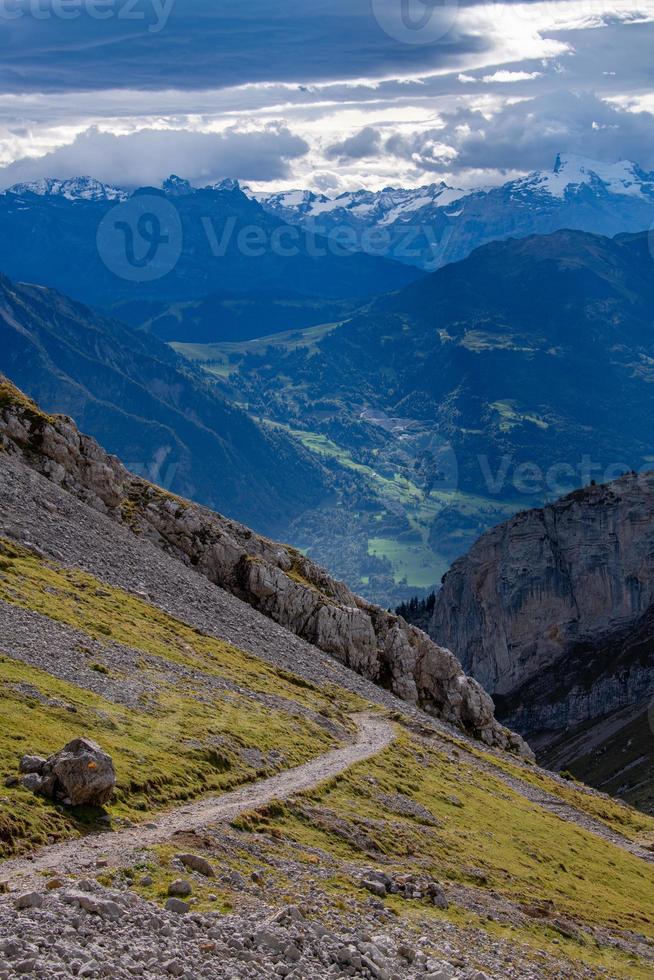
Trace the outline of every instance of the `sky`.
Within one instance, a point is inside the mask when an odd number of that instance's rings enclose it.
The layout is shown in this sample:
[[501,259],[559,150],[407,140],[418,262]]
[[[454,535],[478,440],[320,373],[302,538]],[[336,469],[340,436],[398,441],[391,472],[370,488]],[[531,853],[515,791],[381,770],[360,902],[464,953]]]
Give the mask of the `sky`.
[[262,191],[305,187],[332,195],[361,187],[414,186],[441,181],[459,187],[494,185],[535,169],[551,169],[558,152],[579,154],[608,163],[627,158],[654,171],[654,0],[552,0],[512,3],[499,0],[105,0],[0,0],[0,187],[45,176],[88,175],[124,187],[158,183],[173,172],[200,186],[233,176]]

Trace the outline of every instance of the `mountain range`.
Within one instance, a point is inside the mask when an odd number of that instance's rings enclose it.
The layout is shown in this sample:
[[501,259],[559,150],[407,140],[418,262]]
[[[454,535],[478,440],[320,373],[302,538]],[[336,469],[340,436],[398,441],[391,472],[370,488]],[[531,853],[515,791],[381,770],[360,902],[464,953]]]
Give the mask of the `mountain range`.
[[[450,565],[485,530],[525,507],[551,500],[580,485],[647,465],[653,452],[647,422],[651,410],[651,312],[654,295],[653,263],[647,233],[608,238],[570,230],[491,244],[390,294],[363,301],[260,292],[222,293],[169,306],[145,299],[122,306],[122,312],[148,314],[140,330],[136,314],[130,327],[40,287],[2,283],[4,342],[0,365],[49,410],[68,412],[139,472],[179,492],[300,545],[369,598],[390,605],[432,589]],[[78,200],[79,183],[30,193],[45,209],[97,207],[97,201]],[[195,200],[198,196],[179,181],[169,185],[162,200]],[[230,185],[216,193],[259,208]],[[217,319],[228,339],[208,344]],[[258,338],[264,323],[279,331]],[[85,189],[95,197],[102,192],[94,185]]]
[[[537,171],[496,187],[461,189],[438,183],[413,189],[387,187],[381,191],[356,190],[333,198],[310,191],[256,192],[232,178],[201,188],[173,175],[159,188],[127,189],[106,185],[90,177],[50,178],[12,186],[0,194],[0,220],[6,230],[5,245],[0,245],[0,269],[15,280],[40,282],[90,304],[108,310],[166,340],[194,343],[244,340],[335,321],[372,296],[401,289],[424,273],[463,259],[480,246],[493,241],[570,229],[605,235],[646,231],[654,222],[654,176],[632,162],[603,163],[570,154],[560,154],[551,171]],[[155,212],[163,233],[179,250],[170,269],[165,249],[152,260],[154,278],[142,277],[124,258],[129,239],[97,236],[107,214],[132,229],[143,252],[148,247],[147,228],[141,243],[135,223],[143,210]]]
[[[448,572],[423,624],[437,642],[453,649],[470,672],[496,699],[501,718],[532,741],[542,760],[652,810],[651,756],[639,748],[653,692],[650,635],[654,604],[647,588],[651,501],[636,477],[574,494],[543,510],[523,511],[567,490],[651,464],[654,264],[648,232],[609,237],[567,230],[492,243],[400,290],[364,301],[259,294],[218,294],[177,305],[177,319],[194,329],[231,309],[231,339],[220,343],[164,344],[155,334],[175,336],[169,310],[137,330],[47,288],[0,279],[1,367],[48,410],[74,416],[142,477],[292,542],[345,578],[359,592],[388,603],[436,585],[441,573],[488,527],[521,510],[521,514],[485,533]],[[213,544],[211,553],[186,553],[191,564],[220,569],[219,583],[329,653],[343,650],[333,618],[308,612],[274,569],[258,577],[227,567]],[[369,616],[367,601],[325,579],[296,551],[291,552],[291,580]],[[403,692],[412,685],[389,664],[386,626],[378,666],[368,668],[372,647],[350,613],[344,618],[360,639],[342,656]],[[42,196],[76,204],[130,200],[116,190],[77,183],[44,186]],[[274,307],[280,332],[257,340],[254,320]],[[138,501],[130,490],[120,513],[135,527],[140,520]],[[300,327],[312,303],[316,314],[330,308],[334,322]],[[252,533],[234,523],[228,531],[242,546]],[[165,193],[188,198],[186,188],[175,182]],[[204,540],[204,530],[194,529],[191,540]]]
[[324,240],[288,226],[242,192],[234,180],[198,190],[174,175],[159,188],[142,188],[129,192],[106,186],[88,177],[61,181],[51,179],[16,186],[0,194],[0,224],[4,232],[0,248],[0,270],[12,279],[47,285],[89,305],[111,311],[132,322],[142,322],[176,304],[203,299],[219,292],[262,296],[262,321],[266,320],[264,297],[299,301],[364,299],[387,289],[398,289],[416,279],[420,273],[390,259],[337,249]]
[[[194,929],[211,925],[212,943],[188,953],[195,968],[217,949],[267,977],[287,960],[375,976],[477,978],[479,966],[526,977],[648,976],[651,971],[652,770],[654,479],[641,473],[654,461],[649,421],[654,411],[654,257],[644,218],[653,201],[651,176],[626,163],[597,170],[567,157],[552,172],[464,196],[443,186],[340,200],[256,200],[233,180],[200,190],[173,176],[160,188],[130,192],[83,178],[18,186],[0,196],[0,216],[9,230],[0,254],[17,278],[0,277],[0,442],[0,758],[6,790],[0,800],[0,856],[13,858],[0,889],[0,918],[41,914],[60,931],[70,904],[149,929],[154,915],[193,912]],[[111,752],[116,795],[104,811],[51,804],[41,792],[55,749],[82,732]],[[403,230],[423,211],[432,231],[444,220],[457,260],[426,274],[426,255],[405,263],[357,251],[364,230]],[[256,935],[238,948],[228,945],[222,916],[203,914],[222,902],[256,917]],[[447,915],[448,963],[406,947],[407,922],[429,936]],[[357,232],[344,252],[310,224],[320,209]],[[354,928],[347,941],[302,921],[310,913]],[[108,846],[107,823],[126,830],[132,843]],[[574,215],[612,234],[557,226]],[[431,596],[393,613],[387,607],[420,592]],[[248,235],[276,246],[249,255]],[[220,255],[211,244],[216,229],[230,231]],[[35,890],[15,898],[14,876]],[[356,930],[374,919],[376,932],[360,939]],[[292,256],[278,246],[295,228]],[[280,915],[261,903],[294,902]],[[17,947],[3,942],[0,953],[15,959]],[[165,272],[171,245],[180,252]]]
[[638,164],[623,160],[610,164],[571,154],[559,154],[551,171],[537,171],[495,187],[459,189],[440,182],[411,190],[389,187],[379,192],[357,191],[331,198],[305,190],[255,195],[265,208],[287,222],[298,223],[324,235],[343,235],[344,229],[351,229],[358,247],[428,270],[463,259],[479,246],[495,240],[574,229],[612,236],[621,232],[636,232],[648,229],[654,221],[654,174],[644,171]]
[[[162,194],[190,213],[199,199],[219,229],[235,211],[245,221],[258,220],[269,236],[275,231],[257,210],[257,204],[284,226],[301,226],[323,243],[331,239],[335,252],[365,252],[429,271],[468,256],[476,247],[494,240],[547,233],[566,228],[606,235],[647,230],[654,222],[654,175],[628,159],[610,163],[566,153],[558,155],[551,170],[535,171],[497,186],[459,188],[440,182],[415,188],[387,187],[379,191],[360,189],[333,197],[303,189],[275,192],[254,191],[233,178],[202,188],[193,188],[188,182],[173,175],[158,189],[130,190],[107,185],[92,178],[76,177],[66,180],[51,178],[11,186],[0,195],[0,208],[13,205],[22,210],[34,209],[38,197],[54,207],[57,200],[102,204],[128,201],[134,193]],[[360,267],[364,280],[358,287],[336,262],[327,287],[331,296],[357,296],[394,289],[399,283],[397,269],[386,284],[370,290],[367,277],[375,266]],[[251,292],[269,286],[267,267],[261,263],[255,274],[266,278],[266,284],[247,283]],[[301,292],[317,292],[310,272]],[[304,279],[308,272],[297,261],[298,274]],[[231,275],[224,280],[232,287]],[[251,202],[249,209],[241,195]]]

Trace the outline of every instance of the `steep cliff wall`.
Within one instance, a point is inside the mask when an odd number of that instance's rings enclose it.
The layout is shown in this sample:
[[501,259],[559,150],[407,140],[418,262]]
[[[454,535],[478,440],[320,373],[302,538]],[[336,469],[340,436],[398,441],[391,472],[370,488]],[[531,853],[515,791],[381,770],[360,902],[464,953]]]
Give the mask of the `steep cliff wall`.
[[467,677],[455,657],[405,621],[363,601],[296,550],[263,538],[244,526],[173,495],[129,473],[117,459],[105,453],[94,440],[79,433],[71,419],[45,415],[10,383],[0,377],[0,451],[19,454],[29,465],[87,503],[195,567],[197,571],[279,623],[368,678],[391,689],[394,693],[490,744],[528,755],[532,754],[521,738],[495,721],[493,702],[477,682]]
[[525,512],[484,534],[465,557],[454,563],[436,600],[429,633],[454,650],[466,668],[492,693],[508,694],[566,656],[575,644],[594,641],[636,623],[654,601],[654,473],[627,476],[615,482],[578,491],[545,508]]
[[429,628],[430,636],[454,651],[467,671],[495,697],[498,717],[527,737],[542,758],[590,779],[603,757],[601,787],[654,804],[653,735],[632,750],[634,720],[646,718],[654,693],[654,474],[630,474],[610,484],[577,491],[550,506],[520,514],[482,536],[467,555],[454,564],[437,596]]

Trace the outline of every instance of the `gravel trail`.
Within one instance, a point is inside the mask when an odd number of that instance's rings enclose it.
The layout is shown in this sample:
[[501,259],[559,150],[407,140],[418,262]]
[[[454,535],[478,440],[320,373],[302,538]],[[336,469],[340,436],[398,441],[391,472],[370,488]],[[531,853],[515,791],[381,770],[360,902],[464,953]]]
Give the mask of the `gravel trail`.
[[396,738],[393,726],[383,718],[372,714],[353,715],[358,730],[355,741],[343,748],[333,750],[303,765],[217,797],[211,797],[159,814],[150,822],[121,830],[96,833],[83,838],[45,847],[28,858],[16,858],[0,863],[0,879],[13,882],[19,875],[22,888],[29,880],[32,885],[45,885],[44,872],[63,874],[76,873],[95,865],[98,860],[106,861],[113,867],[125,864],[134,850],[162,843],[176,833],[199,830],[221,821],[230,821],[243,812],[258,808],[276,799],[284,799],[311,788],[341,773],[353,765],[383,751]]
[[[32,541],[66,566],[84,568],[100,580],[138,594],[147,593],[153,605],[212,636],[231,643],[273,665],[291,671],[315,684],[337,684],[384,708],[398,712],[439,744],[447,755],[452,748],[447,736],[455,736],[458,746],[480,747],[466,736],[348,669],[343,664],[286,630],[147,541],[138,539],[127,529],[88,507],[53,483],[14,460],[6,459],[0,469],[0,532],[19,542]],[[650,863],[654,853],[614,831],[606,825],[549,794],[472,755],[469,764],[486,770],[533,803]],[[111,700],[109,680],[95,673],[89,684]],[[10,623],[20,622],[3,616],[0,606],[0,618],[5,646],[8,634],[17,642],[16,632],[9,634]],[[29,657],[18,650],[19,658],[35,662],[34,629],[30,629]],[[58,673],[50,661],[38,664],[49,672]],[[0,880],[5,879],[8,863],[0,866]],[[57,658],[62,669],[61,645],[56,646]],[[68,847],[74,852],[80,845],[76,842]],[[163,827],[164,816],[157,819],[158,827]],[[24,862],[25,866],[35,867],[35,862]],[[105,833],[97,848],[109,837]],[[53,638],[51,630],[45,640]],[[43,519],[44,508],[49,519]]]

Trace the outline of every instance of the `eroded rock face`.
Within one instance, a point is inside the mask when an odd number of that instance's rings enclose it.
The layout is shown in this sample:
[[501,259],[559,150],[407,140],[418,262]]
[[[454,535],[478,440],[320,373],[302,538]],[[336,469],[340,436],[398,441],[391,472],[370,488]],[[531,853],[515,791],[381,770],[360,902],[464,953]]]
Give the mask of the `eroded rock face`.
[[529,740],[546,766],[571,770],[579,777],[651,811],[654,786],[651,764],[651,722],[654,699],[654,473],[628,475],[613,483],[581,490],[545,508],[524,513],[483,535],[467,555],[453,565],[436,600],[429,631],[436,640],[454,649],[464,666],[494,696],[501,719]]
[[69,418],[46,416],[0,376],[0,440],[6,452],[19,454],[23,461],[89,504],[192,566],[212,582],[233,593],[264,614],[368,678],[391,689],[394,693],[493,745],[532,755],[525,743],[496,722],[492,700],[476,682],[465,675],[455,657],[405,621],[362,600],[293,548],[273,542],[222,516],[170,494],[129,473],[115,457],[108,456],[91,438],[81,435]]
[[615,482],[578,491],[545,508],[525,512],[484,534],[465,557],[453,564],[436,599],[429,634],[453,649],[467,669],[491,692],[506,695],[561,659],[579,642],[592,643],[639,620],[654,601],[654,473],[629,475]]

